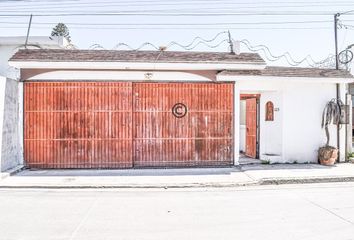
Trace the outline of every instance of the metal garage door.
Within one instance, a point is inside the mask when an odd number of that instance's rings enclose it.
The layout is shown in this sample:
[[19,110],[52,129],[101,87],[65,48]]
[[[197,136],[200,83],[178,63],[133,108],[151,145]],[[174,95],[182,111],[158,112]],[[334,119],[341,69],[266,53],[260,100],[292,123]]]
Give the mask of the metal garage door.
[[25,159],[28,166],[40,168],[115,168],[146,167],[191,166],[216,166],[232,164],[232,142],[233,84],[179,83],[133,83],[111,82],[25,82]]
[[49,168],[125,168],[132,167],[132,107],[131,103],[132,83],[63,82],[57,83],[33,82],[26,82],[25,87],[25,159],[28,167]]
[[133,85],[134,93],[134,124],[135,128],[133,132],[134,146],[134,166],[199,166],[230,165],[232,162],[232,124],[233,102],[233,85],[229,84],[176,83],[142,83]]

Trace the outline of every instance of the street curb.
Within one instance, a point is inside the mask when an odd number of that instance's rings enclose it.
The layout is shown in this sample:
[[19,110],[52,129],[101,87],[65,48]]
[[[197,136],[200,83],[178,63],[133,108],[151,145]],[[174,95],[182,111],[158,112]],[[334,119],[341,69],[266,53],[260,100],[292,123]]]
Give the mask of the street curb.
[[162,184],[158,185],[150,184],[145,184],[109,185],[99,185],[101,184],[93,185],[29,185],[0,185],[0,189],[163,189],[196,188],[219,188],[242,187],[250,186],[273,185],[298,184],[332,183],[337,182],[354,182],[354,176],[338,176],[334,177],[323,177],[301,178],[265,178],[258,180],[247,182],[240,183],[230,182],[217,183],[217,182],[206,183],[200,184],[201,183],[179,184]]
[[272,185],[291,184],[301,184],[318,183],[322,183],[343,182],[354,182],[354,176],[335,176],[331,177],[316,177],[296,178],[264,178],[259,181],[259,185]]
[[89,185],[68,185],[64,186],[62,185],[27,185],[29,186],[23,185],[4,185],[0,186],[0,189],[57,189],[146,189],[161,189],[176,188],[174,189],[183,188],[219,188],[236,187],[255,186],[259,185],[258,182],[250,182],[248,183],[220,183],[192,184],[170,185]]

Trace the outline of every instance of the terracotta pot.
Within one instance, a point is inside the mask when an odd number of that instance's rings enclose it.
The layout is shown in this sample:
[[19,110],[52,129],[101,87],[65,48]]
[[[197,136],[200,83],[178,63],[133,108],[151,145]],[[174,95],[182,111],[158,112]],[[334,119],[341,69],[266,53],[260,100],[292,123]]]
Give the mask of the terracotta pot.
[[338,156],[338,149],[330,146],[324,146],[326,147],[322,147],[319,149],[318,156],[320,164],[328,166],[330,166],[334,165]]

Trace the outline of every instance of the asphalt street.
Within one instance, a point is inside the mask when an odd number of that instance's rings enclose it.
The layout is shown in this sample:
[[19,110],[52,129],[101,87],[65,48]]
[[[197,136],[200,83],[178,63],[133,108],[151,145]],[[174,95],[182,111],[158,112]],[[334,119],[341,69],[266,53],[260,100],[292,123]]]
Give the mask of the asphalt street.
[[119,239],[149,239],[153,240],[166,239],[272,239],[302,239],[328,239],[345,240],[354,239],[354,183],[334,183],[330,184],[318,184],[244,187],[235,188],[145,189],[12,189],[0,189],[0,240],[50,240],[73,239],[78,240]]

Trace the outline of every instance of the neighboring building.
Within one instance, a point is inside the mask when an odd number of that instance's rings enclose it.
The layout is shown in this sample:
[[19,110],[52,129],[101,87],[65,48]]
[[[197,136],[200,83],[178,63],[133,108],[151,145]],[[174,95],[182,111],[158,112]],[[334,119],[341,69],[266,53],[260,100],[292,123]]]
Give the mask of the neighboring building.
[[[9,66],[8,61],[11,56],[20,49],[24,48],[26,40],[26,36],[20,36],[18,37],[0,37],[0,75],[9,78],[15,79],[19,77],[18,72],[13,68]],[[33,37],[29,37],[27,45],[27,49],[53,49],[64,48],[69,46],[69,44],[65,38],[61,37],[49,37],[35,36]]]
[[[23,83],[19,84],[19,78],[20,74],[19,70],[9,66],[8,61],[13,54],[20,49],[24,48],[26,37],[0,37],[0,147],[1,151],[0,160],[0,172],[16,166],[23,163],[22,136],[22,123],[20,123],[20,119],[22,119],[22,112],[20,112],[20,102],[22,102],[22,90],[21,88]],[[27,48],[30,49],[44,49],[48,48],[53,49],[63,48],[68,46],[66,40],[61,37],[29,37]]]
[[[24,162],[28,167],[43,168],[116,168],[151,167],[228,166],[239,163],[240,147],[244,150],[246,155],[275,163],[294,163],[317,162],[317,149],[326,143],[325,133],[321,126],[322,111],[327,102],[336,97],[336,84],[340,83],[341,97],[344,101],[346,84],[354,81],[354,77],[344,70],[333,70],[280,67],[268,67],[259,54],[249,53],[234,54],[226,53],[203,52],[72,50],[20,50],[10,60],[10,65],[21,70],[20,83],[24,91],[19,93],[17,104],[25,119],[16,119],[24,130],[20,138],[24,143]],[[341,162],[345,159],[345,128],[340,129]],[[336,127],[331,125],[331,145],[337,146]]]

